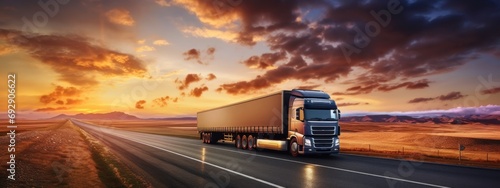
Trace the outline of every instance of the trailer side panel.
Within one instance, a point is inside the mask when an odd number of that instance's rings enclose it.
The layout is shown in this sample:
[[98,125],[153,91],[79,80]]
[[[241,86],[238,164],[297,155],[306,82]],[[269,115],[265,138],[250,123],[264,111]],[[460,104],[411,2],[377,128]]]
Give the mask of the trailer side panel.
[[211,132],[238,132],[261,133],[282,133],[285,131],[283,119],[283,110],[284,104],[283,95],[284,91],[281,92],[250,100],[213,109],[200,112],[197,115],[198,131]]

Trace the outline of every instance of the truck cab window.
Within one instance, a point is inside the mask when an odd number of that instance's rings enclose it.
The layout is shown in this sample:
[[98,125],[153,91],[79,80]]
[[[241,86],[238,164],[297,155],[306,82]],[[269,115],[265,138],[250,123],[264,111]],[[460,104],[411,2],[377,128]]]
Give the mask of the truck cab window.
[[336,120],[338,119],[335,112],[335,109],[305,109],[305,118],[306,120],[315,121],[327,121]]

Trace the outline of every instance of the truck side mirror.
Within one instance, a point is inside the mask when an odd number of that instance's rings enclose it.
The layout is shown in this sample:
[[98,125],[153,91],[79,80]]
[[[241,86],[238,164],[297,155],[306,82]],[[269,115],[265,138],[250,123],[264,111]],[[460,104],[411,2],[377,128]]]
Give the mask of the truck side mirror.
[[341,111],[338,109],[337,108],[338,114],[338,119],[342,118],[341,117]]
[[304,111],[302,107],[298,108],[296,110],[296,119],[300,121],[304,121]]

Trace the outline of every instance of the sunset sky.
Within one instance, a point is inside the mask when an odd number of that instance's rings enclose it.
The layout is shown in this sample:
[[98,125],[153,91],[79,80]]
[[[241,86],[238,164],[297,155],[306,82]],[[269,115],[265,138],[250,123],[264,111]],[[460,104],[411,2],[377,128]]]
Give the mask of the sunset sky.
[[[17,112],[24,117],[50,117],[58,114],[97,113],[120,111],[141,117],[161,117],[193,115],[199,111],[286,89],[301,88],[324,90],[333,97],[344,113],[442,110],[460,107],[475,107],[500,104],[500,3],[496,1],[462,1],[458,0],[440,1],[346,1],[209,0],[205,1],[177,0],[112,1],[96,0],[52,0],[30,1],[4,0],[0,2],[0,82],[6,83],[8,73],[17,73],[16,100]],[[0,104],[6,112],[7,85],[1,84]]]

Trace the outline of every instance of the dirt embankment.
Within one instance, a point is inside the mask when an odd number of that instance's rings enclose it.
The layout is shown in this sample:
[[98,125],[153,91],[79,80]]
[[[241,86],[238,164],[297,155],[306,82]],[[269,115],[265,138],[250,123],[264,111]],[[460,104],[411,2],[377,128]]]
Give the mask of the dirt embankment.
[[[92,159],[92,154],[85,139],[78,129],[68,121],[58,121],[42,129],[37,129],[30,131],[22,131],[16,135],[15,168],[16,172],[15,181],[7,180],[7,178],[1,178],[0,187],[105,187],[98,177],[98,170],[95,163]],[[9,160],[9,156],[5,154],[0,156],[1,166],[4,175],[7,168],[8,168],[5,162]],[[9,141],[5,135],[0,138],[0,146],[7,146]]]

